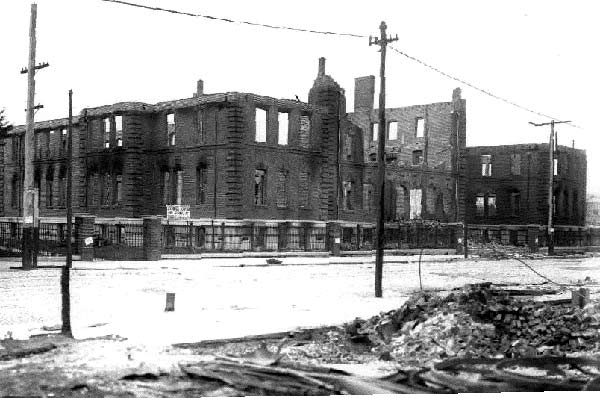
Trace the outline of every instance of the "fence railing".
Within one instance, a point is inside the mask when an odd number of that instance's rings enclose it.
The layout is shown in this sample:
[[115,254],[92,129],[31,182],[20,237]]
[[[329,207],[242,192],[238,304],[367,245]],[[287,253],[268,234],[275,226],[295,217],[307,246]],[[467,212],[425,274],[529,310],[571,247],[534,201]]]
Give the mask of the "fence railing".
[[[389,249],[437,248],[443,249],[446,248],[455,248],[457,243],[457,229],[461,226],[457,224],[436,224],[414,223],[406,223],[404,224],[386,224],[384,232],[384,248]],[[367,226],[355,225],[357,226],[342,226],[341,250],[347,251],[358,250],[369,250],[374,248],[375,227]]]
[[[39,254],[44,256],[59,255],[65,255],[67,243],[67,227],[66,223],[54,223],[40,222],[38,229],[38,250]],[[5,255],[21,255],[22,247],[22,224],[18,222],[14,222],[0,221],[0,254]],[[73,223],[72,249],[74,254],[78,254],[78,249],[76,244],[77,236],[77,231]]]
[[[219,222],[188,222],[170,223],[164,220],[157,227],[160,238],[155,249],[164,254],[183,254],[203,252],[219,252],[332,251],[335,246],[344,251],[372,250],[374,246],[375,228],[370,224],[356,224],[332,222],[246,221],[226,220]],[[142,219],[96,219],[93,228],[94,256],[109,259],[136,259],[145,257],[145,227]],[[411,249],[426,248],[453,249],[461,246],[463,235],[463,224],[450,224],[419,222],[386,224],[384,234],[385,249]],[[469,225],[467,233],[468,245],[473,246],[484,246],[488,244],[519,246],[546,246],[546,232],[544,226],[518,225]],[[66,223],[42,221],[39,226],[39,255],[66,255]],[[600,246],[600,228],[555,226],[555,246],[579,247],[584,246]],[[0,220],[0,255],[20,256],[22,241],[22,224],[17,221]],[[79,248],[79,229],[76,222],[73,226],[72,248],[76,255]]]
[[201,251],[221,251],[232,252],[255,251],[323,251],[327,250],[325,227],[298,223],[258,224],[254,223],[230,225],[224,223],[208,225],[196,225],[190,223],[174,225],[163,223],[161,236],[162,246],[162,252],[171,254],[178,253],[187,253]]

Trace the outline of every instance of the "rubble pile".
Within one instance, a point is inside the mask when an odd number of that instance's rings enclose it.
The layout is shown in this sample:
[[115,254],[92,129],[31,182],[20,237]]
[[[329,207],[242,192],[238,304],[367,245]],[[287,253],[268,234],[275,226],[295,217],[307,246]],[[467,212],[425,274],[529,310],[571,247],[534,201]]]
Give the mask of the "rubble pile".
[[473,254],[476,253],[481,258],[498,260],[499,259],[505,259],[517,257],[528,258],[532,259],[535,258],[542,258],[546,256],[540,252],[533,252],[526,246],[503,245],[496,242],[480,243],[473,243],[469,242],[469,252]]
[[490,284],[469,286],[459,291],[451,292],[447,296],[418,293],[399,309],[381,314],[368,320],[357,320],[345,326],[346,337],[350,342],[371,344],[371,352],[377,354],[383,359],[403,361],[422,361],[440,360],[450,357],[509,358],[544,355],[559,355],[600,352],[600,304],[591,304],[582,309],[564,301],[557,303],[539,302],[515,297]]

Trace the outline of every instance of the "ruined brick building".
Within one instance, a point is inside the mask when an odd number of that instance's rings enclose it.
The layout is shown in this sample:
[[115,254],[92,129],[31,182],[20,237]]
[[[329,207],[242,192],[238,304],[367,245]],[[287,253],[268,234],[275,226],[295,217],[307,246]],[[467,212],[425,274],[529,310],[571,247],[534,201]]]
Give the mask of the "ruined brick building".
[[589,194],[586,199],[586,225],[591,226],[600,226],[600,195],[594,194]]
[[[141,217],[147,215],[165,215],[167,203],[189,205],[192,219],[267,220],[335,220],[374,222],[377,112],[373,107],[375,77],[356,78],[354,113],[346,113],[345,91],[325,71],[325,59],[320,59],[318,74],[310,91],[308,103],[237,92],[204,94],[202,81],[198,82],[196,94],[190,98],[152,104],[129,102],[84,109],[73,121],[73,212],[93,214],[97,217]],[[422,218],[452,221],[460,218],[461,207],[456,205],[461,183],[456,177],[457,160],[466,143],[465,102],[456,89],[451,102],[387,109],[387,127],[386,217],[389,221]],[[67,118],[35,123],[34,181],[39,191],[39,208],[41,217],[64,217],[66,204]],[[23,163],[22,138],[25,128],[19,125],[0,141],[0,217],[20,216]]]
[[[466,200],[465,204],[468,223],[485,224],[546,224],[548,219],[548,189],[550,168],[549,151],[549,144],[519,144],[514,145],[467,147],[465,155],[463,172],[468,182],[465,194]],[[563,146],[557,146],[554,167],[553,197],[554,209],[554,223],[558,225],[585,225],[585,209],[587,162],[585,151]]]
[[[463,182],[457,176],[458,159],[466,144],[466,101],[462,99],[460,89],[455,89],[452,95],[452,101],[398,108],[386,108],[386,150],[385,213],[386,221],[397,221],[415,219],[437,220],[447,222],[462,219],[461,207],[456,205]],[[347,125],[342,138],[341,181],[343,207],[342,218],[374,219],[374,197],[377,170],[378,132],[378,110],[373,108],[374,102],[375,80],[374,75],[355,79],[354,112],[348,114]],[[358,193],[350,200],[348,191]]]

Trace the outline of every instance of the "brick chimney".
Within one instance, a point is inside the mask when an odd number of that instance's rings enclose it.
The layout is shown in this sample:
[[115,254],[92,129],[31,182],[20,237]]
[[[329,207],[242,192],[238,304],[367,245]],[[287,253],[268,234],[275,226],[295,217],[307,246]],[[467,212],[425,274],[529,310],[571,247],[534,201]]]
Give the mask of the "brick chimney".
[[369,112],[373,110],[374,105],[375,83],[375,77],[371,75],[369,76],[359,77],[355,79],[354,102],[354,112]]
[[325,63],[326,61],[325,57],[320,57],[319,60],[319,67],[318,74],[317,78],[321,78],[325,76]]
[[197,82],[197,90],[195,94],[194,95],[195,97],[200,96],[204,94],[204,84],[202,79],[199,79]]

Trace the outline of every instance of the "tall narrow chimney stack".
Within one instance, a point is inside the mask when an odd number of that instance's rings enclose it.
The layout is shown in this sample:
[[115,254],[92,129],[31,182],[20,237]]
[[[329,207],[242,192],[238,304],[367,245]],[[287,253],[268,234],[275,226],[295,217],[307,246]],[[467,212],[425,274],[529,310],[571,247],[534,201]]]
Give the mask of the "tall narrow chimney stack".
[[320,78],[325,76],[325,57],[320,57],[319,60],[319,66],[318,77]]

